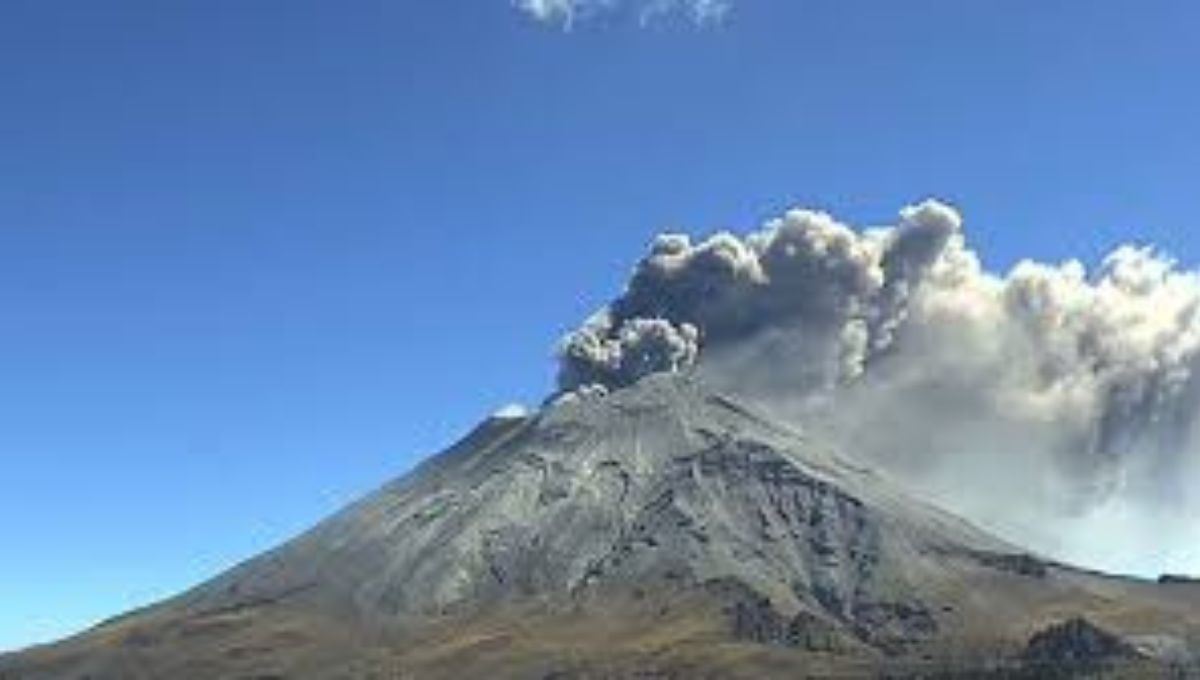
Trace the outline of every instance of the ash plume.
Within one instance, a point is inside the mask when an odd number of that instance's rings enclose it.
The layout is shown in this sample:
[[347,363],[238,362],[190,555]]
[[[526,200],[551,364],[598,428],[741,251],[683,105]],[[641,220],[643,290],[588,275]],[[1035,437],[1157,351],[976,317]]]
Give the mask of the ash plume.
[[1200,549],[1190,547],[1200,526],[1200,461],[1194,435],[1200,403],[1200,276],[1148,247],[1120,246],[1091,271],[1077,260],[1056,264],[1022,261],[1005,274],[988,273],[968,244],[958,212],[942,202],[930,200],[903,209],[892,227],[855,229],[820,211],[792,210],[744,237],[722,232],[697,242],[682,234],[661,235],[635,268],[623,293],[562,341],[558,384],[562,395],[596,394],[630,385],[651,372],[693,370],[811,429],[822,430],[849,453],[881,465],[954,510],[1051,554],[1123,570],[1200,568]]
[[627,386],[648,373],[682,368],[696,362],[702,345],[707,349],[743,342],[767,331],[783,329],[806,335],[806,344],[832,347],[839,361],[823,373],[829,378],[849,380],[861,375],[870,359],[888,350],[909,309],[909,298],[961,228],[958,214],[943,204],[929,201],[904,209],[895,229],[857,232],[821,212],[794,210],[742,240],[730,233],[720,233],[694,245],[685,234],[664,234],[655,241],[648,255],[637,265],[624,294],[565,339],[561,353],[560,387],[567,391],[594,383],[610,388]]

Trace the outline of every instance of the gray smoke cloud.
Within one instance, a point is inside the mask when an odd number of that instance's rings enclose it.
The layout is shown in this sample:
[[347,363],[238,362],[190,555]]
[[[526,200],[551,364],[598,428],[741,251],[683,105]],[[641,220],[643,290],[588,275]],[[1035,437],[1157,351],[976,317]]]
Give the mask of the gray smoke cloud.
[[819,211],[793,210],[743,238],[723,232],[697,242],[677,233],[660,236],[635,268],[624,293],[561,343],[559,385],[563,394],[598,394],[632,384],[649,373],[692,369],[808,428],[822,430],[849,454],[885,467],[936,501],[1035,549],[1092,565],[1128,571],[1200,569],[1200,459],[1195,434],[1200,404],[1200,277],[1147,247],[1121,246],[1092,271],[1076,260],[1052,265],[1025,260],[1003,275],[987,272],[968,245],[957,210],[933,199],[904,209],[891,227],[856,230]]
[[720,23],[732,8],[732,0],[513,0],[515,6],[537,20],[548,23],[557,24],[569,29],[578,22],[606,13],[626,12],[633,15],[641,23],[645,24],[655,19],[673,15],[682,16],[701,26]]
[[738,343],[769,330],[787,330],[803,336],[811,348],[833,352],[838,361],[817,377],[846,381],[861,375],[869,362],[889,349],[910,308],[910,297],[960,230],[961,221],[955,211],[931,200],[903,210],[897,227],[858,233],[821,212],[793,210],[745,239],[723,232],[696,244],[682,234],[661,235],[635,270],[624,294],[565,339],[561,353],[560,386],[566,392],[594,383],[610,388],[628,386],[648,373],[689,367],[699,358],[701,345],[708,349]]

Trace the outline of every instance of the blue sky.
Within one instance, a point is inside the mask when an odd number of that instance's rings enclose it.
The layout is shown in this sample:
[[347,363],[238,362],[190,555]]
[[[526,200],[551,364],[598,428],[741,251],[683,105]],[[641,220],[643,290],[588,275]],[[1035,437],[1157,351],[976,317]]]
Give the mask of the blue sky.
[[1200,212],[1200,90],[1193,85],[1200,62],[1199,11],[1192,2],[919,2],[734,0],[721,18],[698,27],[680,11],[639,22],[637,8],[541,22],[506,0],[309,2],[8,0],[0,12],[0,649],[51,638],[188,586],[291,535],[445,445],[488,412],[510,401],[536,402],[551,383],[553,346],[560,333],[611,296],[651,236],[664,228],[748,228],[791,204],[823,207],[852,222],[885,222],[905,203],[934,194],[962,208],[970,237],[994,268],[1023,257],[1095,259],[1124,239],[1158,244],[1192,267],[1200,257],[1193,221]]

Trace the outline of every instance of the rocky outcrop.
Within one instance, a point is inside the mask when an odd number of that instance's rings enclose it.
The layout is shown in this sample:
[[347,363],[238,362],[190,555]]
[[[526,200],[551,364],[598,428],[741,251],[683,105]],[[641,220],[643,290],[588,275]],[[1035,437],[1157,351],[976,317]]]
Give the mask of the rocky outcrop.
[[1082,617],[1075,617],[1063,622],[1052,625],[1036,633],[1030,638],[1023,655],[1023,659],[1027,667],[1057,669],[1085,669],[1098,668],[1115,661],[1125,661],[1139,658],[1140,654],[1134,646],[1116,635],[1099,627]]

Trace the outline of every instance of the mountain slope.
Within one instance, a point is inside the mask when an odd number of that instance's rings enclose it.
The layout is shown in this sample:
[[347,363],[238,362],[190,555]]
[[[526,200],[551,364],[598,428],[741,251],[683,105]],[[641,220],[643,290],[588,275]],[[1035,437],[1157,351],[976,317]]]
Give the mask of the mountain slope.
[[1081,615],[1141,645],[1142,656],[1186,660],[1200,635],[1200,589],[1187,584],[1158,585],[1082,572],[1030,556],[903,492],[878,475],[849,464],[814,440],[770,421],[686,376],[659,375],[607,397],[563,403],[526,419],[489,419],[454,447],[284,545],[172,600],[111,622],[71,640],[0,660],[0,678],[269,677],[429,677],[585,675],[790,676],[801,668],[812,673],[864,673],[883,668],[960,670],[1019,664],[1024,641],[1049,624]]

